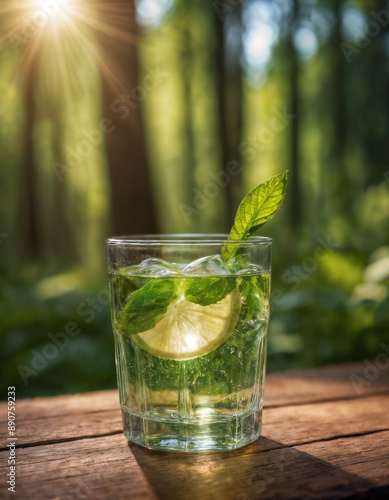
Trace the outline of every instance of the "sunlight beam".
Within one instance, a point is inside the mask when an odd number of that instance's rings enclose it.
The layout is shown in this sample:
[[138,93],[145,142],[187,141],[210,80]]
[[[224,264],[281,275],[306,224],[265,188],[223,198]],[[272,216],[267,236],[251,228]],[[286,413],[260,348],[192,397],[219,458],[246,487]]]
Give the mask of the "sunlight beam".
[[118,90],[121,88],[121,70],[111,61],[103,60],[101,47],[106,43],[119,43],[123,46],[134,45],[138,39],[138,28],[135,17],[135,8],[133,3],[90,0],[25,0],[19,1],[5,0],[0,8],[0,16],[4,21],[3,30],[0,34],[0,47],[9,46],[23,57],[21,70],[26,81],[36,64],[44,64],[46,78],[62,87],[51,90],[68,94],[72,86],[80,80],[78,68],[80,52],[84,54],[90,61],[94,61],[103,77],[109,85]]

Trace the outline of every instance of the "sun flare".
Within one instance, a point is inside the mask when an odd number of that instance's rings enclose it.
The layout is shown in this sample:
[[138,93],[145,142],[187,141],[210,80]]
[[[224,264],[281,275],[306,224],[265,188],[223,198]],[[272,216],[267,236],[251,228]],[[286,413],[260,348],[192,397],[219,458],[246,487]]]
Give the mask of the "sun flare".
[[34,0],[32,6],[32,13],[39,13],[45,15],[47,18],[48,23],[53,23],[53,24],[69,22],[70,18],[75,14],[75,1],[69,0]]
[[82,54],[90,61],[94,61],[103,77],[114,87],[120,87],[120,72],[102,56],[101,48],[110,43],[133,44],[137,39],[137,30],[135,18],[134,5],[129,2],[114,2],[107,0],[5,0],[0,8],[0,18],[4,21],[0,35],[0,48],[11,47],[15,53],[22,57],[20,68],[26,80],[37,65],[45,67],[45,75],[52,73],[60,85],[68,85],[70,80],[79,81],[80,59]]

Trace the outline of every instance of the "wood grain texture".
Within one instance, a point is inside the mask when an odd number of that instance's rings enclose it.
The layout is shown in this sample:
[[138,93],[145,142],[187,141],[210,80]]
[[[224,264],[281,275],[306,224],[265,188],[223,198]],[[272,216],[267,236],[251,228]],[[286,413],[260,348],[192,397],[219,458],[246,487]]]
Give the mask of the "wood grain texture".
[[[116,409],[119,407],[119,395],[117,390],[103,391],[97,391],[85,394],[67,395],[62,395],[48,398],[18,399],[16,386],[16,398],[18,421],[26,420],[30,421],[37,418],[79,414]],[[0,402],[0,412],[5,411],[6,403]]]
[[[329,366],[311,370],[293,370],[271,374],[267,377],[265,385],[265,406],[278,406],[334,400],[340,400],[373,394],[388,393],[389,389],[389,365],[383,370],[377,369],[377,375],[372,380],[371,371],[366,372],[366,363],[351,363],[337,366]],[[357,391],[350,379],[356,377],[362,379],[365,385],[359,383]]]
[[[158,499],[199,500],[212,499],[243,500],[275,498],[282,499],[313,498],[389,498],[389,370],[383,370],[375,380],[364,386],[360,395],[356,394],[349,377],[353,374],[363,377],[364,364],[358,364],[276,374],[269,376],[267,381],[262,435],[255,443],[231,452],[196,454],[157,452],[148,450],[128,442],[122,434],[117,391],[105,391],[88,394],[17,401],[17,494],[7,494],[4,479],[8,470],[6,440],[2,439],[0,455],[0,498],[41,499]],[[3,402],[0,407],[2,437],[6,434],[5,407]]]
[[[388,461],[389,457],[389,432],[379,432],[374,434],[317,442],[287,448],[283,444],[264,435],[254,443],[236,451],[225,453],[189,454],[150,451],[129,443],[121,435],[80,440],[72,442],[19,449],[18,455],[17,498],[39,499],[54,498],[128,498],[132,499],[149,498],[188,500],[221,499],[247,500],[251,498],[307,498],[313,496],[320,498],[338,498],[353,494],[367,494],[377,488],[381,490],[389,485]],[[1,476],[5,472],[2,465]]]
[[[379,395],[358,399],[291,406],[264,409],[262,435],[268,435],[277,434],[277,439],[289,446],[306,442],[323,439],[329,439],[346,435],[364,434],[381,430],[389,430],[389,397],[385,395]],[[59,416],[49,418],[33,419],[26,426],[26,421],[19,422],[17,428],[17,447],[51,443],[94,437],[118,434],[122,433],[122,425],[120,408],[108,411]],[[0,427],[1,434],[6,434],[6,422],[1,422]]]

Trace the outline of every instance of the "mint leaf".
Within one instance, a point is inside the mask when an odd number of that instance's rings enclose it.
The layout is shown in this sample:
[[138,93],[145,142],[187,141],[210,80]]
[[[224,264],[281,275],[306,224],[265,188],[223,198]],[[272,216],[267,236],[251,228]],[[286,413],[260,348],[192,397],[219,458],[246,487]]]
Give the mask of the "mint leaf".
[[207,306],[218,302],[226,297],[236,287],[236,279],[232,277],[203,277],[199,278],[192,278],[190,283],[185,292],[185,296],[186,300],[193,302],[202,306]]
[[266,222],[271,219],[280,207],[285,197],[287,182],[287,171],[270,179],[266,182],[256,187],[247,194],[240,204],[237,211],[233,227],[227,240],[222,249],[222,257],[225,264],[234,257],[238,249],[238,245],[234,244],[228,244],[228,240],[242,240],[252,235]]
[[[266,307],[268,293],[261,290],[260,282],[266,287],[269,283],[269,279],[264,276],[235,278],[230,276],[222,276],[199,277],[189,280],[189,286],[185,287],[187,280],[184,276],[176,288],[175,281],[170,278],[162,279],[152,279],[145,285],[131,294],[127,303],[116,319],[116,327],[125,333],[134,334],[149,330],[154,327],[159,316],[166,313],[169,305],[185,289],[185,299],[203,306],[211,305],[223,299],[238,285],[243,301],[241,317],[246,321],[258,316]],[[229,242],[229,240],[243,240],[254,234],[263,224],[272,218],[282,204],[285,195],[287,183],[287,171],[272,178],[250,191],[239,205],[232,230],[222,249],[222,258],[225,264],[231,264],[240,246]],[[129,290],[136,288],[137,284],[133,283]]]
[[161,315],[166,313],[168,305],[177,297],[174,280],[170,279],[152,279],[145,285],[136,291],[132,293],[127,303],[116,319],[116,327],[120,330],[128,334],[136,334],[154,328],[157,318]]
[[242,303],[240,320],[245,322],[262,317],[268,314],[268,299],[270,291],[270,274],[262,274],[255,276],[245,276],[240,282],[238,287],[242,298]]

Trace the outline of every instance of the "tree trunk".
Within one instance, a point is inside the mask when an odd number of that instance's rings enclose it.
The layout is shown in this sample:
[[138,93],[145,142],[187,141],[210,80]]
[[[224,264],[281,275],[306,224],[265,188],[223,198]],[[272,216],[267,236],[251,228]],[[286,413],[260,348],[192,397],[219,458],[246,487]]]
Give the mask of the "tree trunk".
[[[146,149],[146,144],[141,112],[141,102],[145,89],[139,89],[138,72],[138,54],[136,44],[130,41],[130,36],[128,41],[122,41],[118,44],[111,43],[107,40],[102,40],[103,58],[113,70],[117,81],[114,86],[106,78],[103,82],[104,110],[104,117],[110,120],[106,136],[107,152],[110,171],[112,200],[112,231],[116,235],[153,233],[157,231],[156,216]],[[133,39],[138,34],[135,19],[135,9],[134,2],[114,0],[111,4],[111,9],[117,3],[117,11],[126,17],[126,23]]]
[[[75,258],[76,254],[76,244],[75,240],[76,236],[68,213],[69,203],[66,188],[68,180],[68,175],[63,175],[63,182],[59,182],[55,175],[53,178],[54,204],[52,208],[49,232],[47,239],[49,248],[42,252],[43,255],[48,254],[54,263],[68,263],[70,258]],[[51,103],[52,115],[52,126],[55,131],[52,138],[51,147],[55,158],[61,158],[61,143],[65,134],[63,128],[63,123],[60,118],[61,114],[61,106],[55,103]]]
[[298,80],[299,72],[298,55],[295,48],[293,38],[293,28],[298,19],[299,13],[299,0],[293,0],[293,21],[290,28],[289,43],[290,77],[290,111],[295,117],[291,124],[290,151],[290,163],[291,195],[292,203],[291,220],[294,228],[298,230],[301,226],[302,217],[301,196],[300,174],[299,155],[299,89]]
[[334,127],[333,148],[334,170],[332,174],[335,176],[335,195],[337,208],[345,215],[350,209],[348,196],[349,188],[348,189],[346,166],[344,160],[344,151],[346,140],[346,131],[347,124],[344,87],[345,85],[345,60],[341,51],[339,50],[342,40],[341,30],[342,18],[341,14],[342,4],[342,0],[334,0],[334,10],[335,22],[332,48],[333,56],[333,119]]
[[193,190],[196,186],[195,176],[196,177],[195,139],[195,132],[193,124],[194,119],[192,99],[193,58],[193,52],[190,28],[192,20],[191,17],[191,3],[185,0],[179,4],[178,16],[181,28],[180,33],[181,46],[180,49],[180,69],[182,77],[183,97],[182,103],[184,120],[183,133],[183,141],[185,145],[185,149],[186,169],[188,177],[188,200],[193,199]]
[[19,222],[18,226],[22,229],[24,236],[21,240],[21,253],[24,257],[31,258],[37,257],[39,250],[38,217],[37,202],[35,194],[36,190],[36,169],[34,151],[34,144],[33,137],[36,111],[35,100],[39,67],[39,57],[37,56],[31,64],[28,75],[24,76],[23,97],[25,113],[25,122],[23,142],[23,152],[20,179],[21,179],[21,199],[19,207]]
[[[229,179],[225,192],[228,213],[227,218],[228,229],[233,225],[235,213],[241,196],[242,169],[238,175],[231,178],[227,168],[229,162],[236,161],[242,168],[242,157],[238,150],[242,137],[243,93],[242,72],[240,60],[242,48],[242,16],[240,2],[231,12],[227,12],[223,20],[215,13],[216,35],[216,68],[217,88],[221,153],[221,170],[226,172]],[[229,29],[236,29],[238,33],[233,37],[239,40],[238,44],[228,47],[226,42]]]

